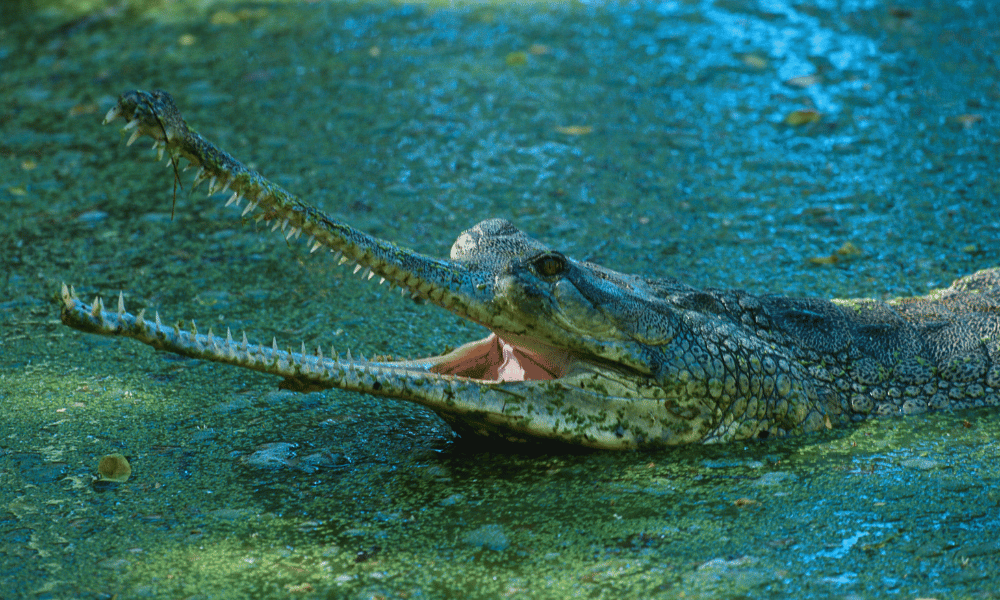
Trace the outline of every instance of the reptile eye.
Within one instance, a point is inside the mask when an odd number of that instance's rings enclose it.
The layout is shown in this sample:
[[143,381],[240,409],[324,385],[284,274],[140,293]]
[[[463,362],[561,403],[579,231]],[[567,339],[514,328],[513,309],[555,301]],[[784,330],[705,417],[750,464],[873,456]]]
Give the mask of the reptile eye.
[[535,258],[532,262],[534,268],[537,273],[544,277],[553,277],[562,274],[565,270],[567,265],[565,257],[557,253],[548,253]]

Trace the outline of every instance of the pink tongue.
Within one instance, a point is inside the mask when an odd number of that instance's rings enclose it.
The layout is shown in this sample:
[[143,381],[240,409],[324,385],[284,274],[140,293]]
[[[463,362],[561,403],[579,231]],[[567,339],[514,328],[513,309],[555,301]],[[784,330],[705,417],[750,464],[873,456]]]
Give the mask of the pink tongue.
[[502,361],[498,369],[497,376],[500,381],[525,381],[525,370],[519,362],[517,355],[513,347],[505,342],[502,342]]

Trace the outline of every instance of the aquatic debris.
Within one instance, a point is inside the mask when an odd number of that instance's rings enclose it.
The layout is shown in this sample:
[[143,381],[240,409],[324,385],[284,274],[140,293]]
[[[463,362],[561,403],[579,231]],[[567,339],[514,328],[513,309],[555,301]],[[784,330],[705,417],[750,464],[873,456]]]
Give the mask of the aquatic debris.
[[786,84],[793,87],[805,88],[810,87],[819,83],[822,81],[820,77],[816,75],[806,75],[802,76],[794,77],[785,81]]
[[505,62],[508,67],[516,67],[525,65],[528,62],[527,53],[522,51],[508,53],[505,58]]
[[821,118],[822,115],[818,111],[809,109],[804,109],[802,110],[796,110],[791,112],[785,117],[784,121],[787,125],[794,126],[798,126],[818,122]]
[[863,255],[862,251],[856,245],[847,240],[835,253],[825,256],[808,258],[808,262],[819,265],[832,265],[842,261],[851,259]]
[[112,454],[102,457],[99,463],[98,470],[100,480],[103,481],[122,483],[126,481],[130,478],[132,470],[129,462],[122,454]]
[[594,127],[582,125],[571,125],[567,126],[560,126],[556,127],[556,132],[567,135],[584,135],[592,133]]

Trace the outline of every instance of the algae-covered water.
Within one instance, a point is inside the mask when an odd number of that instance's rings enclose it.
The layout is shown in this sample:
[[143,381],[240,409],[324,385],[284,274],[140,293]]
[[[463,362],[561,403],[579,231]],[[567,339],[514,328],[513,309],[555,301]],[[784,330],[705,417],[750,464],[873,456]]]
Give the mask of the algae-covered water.
[[[84,296],[124,294],[127,306],[220,329],[246,329],[253,339],[400,356],[436,353],[483,333],[438,308],[414,303],[364,281],[189,189],[190,173],[174,198],[173,173],[100,121],[122,90],[167,89],[199,132],[295,193],[350,224],[420,251],[443,256],[462,229],[501,215],[560,251],[624,271],[678,277],[692,284],[827,297],[889,297],[924,293],[978,269],[1000,265],[999,9],[992,1],[737,1],[432,3],[202,2],[42,2],[4,3],[0,32],[0,587],[3,597],[30,598],[990,598],[1000,589],[1000,474],[996,410],[867,421],[857,427],[794,439],[637,453],[513,453],[458,441],[436,416],[409,404],[338,392],[296,395],[255,373],[163,355],[133,343],[84,335],[59,324],[56,292],[64,280]],[[94,482],[102,456],[126,456],[133,472],[126,482]]]

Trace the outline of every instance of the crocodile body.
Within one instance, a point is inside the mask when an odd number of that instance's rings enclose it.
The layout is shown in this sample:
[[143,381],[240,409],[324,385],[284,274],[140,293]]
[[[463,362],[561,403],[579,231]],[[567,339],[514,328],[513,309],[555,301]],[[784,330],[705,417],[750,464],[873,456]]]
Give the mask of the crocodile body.
[[299,200],[191,130],[167,93],[134,91],[124,94],[104,122],[124,116],[131,143],[141,136],[152,136],[158,156],[177,164],[182,157],[198,169],[194,182],[209,181],[209,193],[229,192],[228,203],[283,232],[287,239],[305,237],[311,250],[329,250],[342,263],[489,328],[492,334],[441,356],[405,361],[371,361],[319,350],[292,351],[222,335],[165,327],[158,316],[128,313],[120,294],[117,307],[106,308],[100,298],[86,305],[65,285],[62,291],[62,321],[90,333],[131,337],[162,350],[282,376],[285,387],[302,390],[337,388],[417,402],[435,411],[459,432],[512,440],[553,440],[599,448],[620,449],[765,437],[814,431],[870,417],[1000,404],[1000,268],[978,271],[924,297],[889,301],[798,299],[733,290],[697,289],[674,279],[657,279],[625,274],[564,256],[498,218],[484,221],[458,236],[448,259],[435,259],[365,234]]

